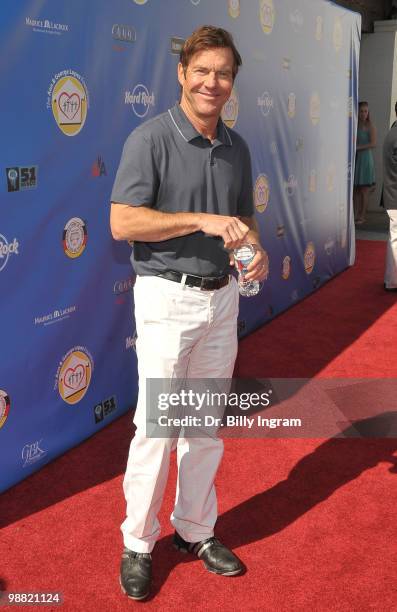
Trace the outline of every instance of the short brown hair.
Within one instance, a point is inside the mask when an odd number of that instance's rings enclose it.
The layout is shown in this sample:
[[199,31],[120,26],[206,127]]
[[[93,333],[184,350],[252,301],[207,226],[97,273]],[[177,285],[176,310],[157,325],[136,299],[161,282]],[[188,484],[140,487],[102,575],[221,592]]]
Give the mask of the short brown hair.
[[185,72],[192,57],[195,53],[212,48],[230,48],[232,52],[234,60],[233,69],[233,80],[237,74],[238,70],[242,63],[241,57],[235,46],[232,35],[224,29],[208,25],[204,25],[194,31],[185,41],[180,53],[180,61]]

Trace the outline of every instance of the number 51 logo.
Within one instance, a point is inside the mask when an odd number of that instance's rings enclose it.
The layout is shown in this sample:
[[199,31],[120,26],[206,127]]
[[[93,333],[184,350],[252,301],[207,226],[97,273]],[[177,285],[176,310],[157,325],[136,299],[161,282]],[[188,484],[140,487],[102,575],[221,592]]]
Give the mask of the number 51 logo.
[[10,167],[6,168],[7,186],[8,192],[10,192],[28,189],[37,188],[38,165],[34,166],[20,167]]

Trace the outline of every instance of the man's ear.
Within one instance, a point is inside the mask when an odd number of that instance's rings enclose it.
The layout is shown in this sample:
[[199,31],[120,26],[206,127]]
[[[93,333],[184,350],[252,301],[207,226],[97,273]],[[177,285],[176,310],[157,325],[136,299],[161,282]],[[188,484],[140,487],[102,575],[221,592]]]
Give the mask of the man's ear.
[[185,76],[184,69],[181,63],[179,61],[178,66],[178,80],[180,85],[183,86],[185,80]]

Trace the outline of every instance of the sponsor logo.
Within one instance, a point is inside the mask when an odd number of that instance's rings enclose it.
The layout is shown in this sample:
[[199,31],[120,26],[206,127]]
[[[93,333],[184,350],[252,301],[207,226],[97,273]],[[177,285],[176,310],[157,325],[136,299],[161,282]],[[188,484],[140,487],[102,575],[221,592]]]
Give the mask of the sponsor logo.
[[278,153],[278,149],[276,141],[272,141],[270,145],[270,149],[272,154],[275,155],[279,154]]
[[131,105],[132,109],[134,113],[137,117],[142,118],[146,116],[149,110],[149,108],[155,106],[155,97],[153,92],[149,94],[149,92],[145,85],[141,84],[136,84],[132,92],[128,91],[125,92],[125,104]]
[[304,146],[304,141],[303,137],[300,137],[296,139],[295,143],[295,147],[296,151],[298,151],[303,150]]
[[135,283],[135,277],[128,277],[130,278],[115,281],[113,288],[113,293],[117,295],[128,292],[128,291],[132,290],[133,287]]
[[35,166],[17,167],[10,167],[6,168],[7,186],[8,192],[13,192],[21,190],[32,189],[37,187],[38,166],[36,164]]
[[297,289],[294,289],[291,294],[291,300],[292,302],[296,302],[299,298],[299,293]]
[[22,449],[21,453],[23,461],[23,467],[30,465],[35,463],[41,459],[46,455],[47,455],[47,451],[42,449],[40,446],[42,443],[42,439],[31,443],[26,444]]
[[125,346],[126,350],[132,349],[136,350],[137,332],[135,331],[133,335],[126,338],[126,342]]
[[239,17],[240,13],[240,0],[228,0],[228,10],[229,14],[232,18],[236,18]]
[[254,187],[254,201],[256,209],[261,213],[265,211],[267,207],[270,197],[270,193],[269,182],[268,177],[264,174],[260,174],[257,178]]
[[319,123],[320,117],[320,100],[319,96],[317,92],[314,92],[311,97],[310,100],[310,118],[313,125],[317,125]]
[[317,186],[317,174],[315,169],[313,169],[310,171],[309,178],[309,192],[313,193],[316,192]]
[[304,21],[303,17],[301,13],[298,9],[293,10],[295,11],[290,12],[289,16],[289,20],[294,31],[297,32],[302,28]]
[[29,17],[25,17],[25,25],[32,28],[34,32],[38,32],[43,33],[60,35],[64,33],[69,31],[69,24],[56,23],[47,19],[33,19]]
[[264,92],[259,98],[258,96],[257,103],[258,107],[260,108],[263,115],[265,116],[269,115],[269,114],[271,110],[274,106],[274,101],[272,97],[268,92]]
[[285,256],[283,260],[282,265],[282,277],[285,281],[289,278],[291,271],[291,259],[289,256]]
[[2,271],[5,267],[11,254],[19,255],[19,243],[15,237],[10,244],[4,235],[0,234],[0,271]]
[[275,12],[273,4],[273,0],[259,0],[259,16],[262,29],[265,34],[270,34],[273,30],[275,19]]
[[296,97],[295,93],[290,93],[288,97],[288,116],[291,118],[295,117],[296,111]]
[[317,41],[321,41],[323,37],[324,24],[323,23],[323,17],[321,16],[317,16],[316,19],[315,34],[315,38]]
[[334,24],[333,35],[333,41],[334,47],[337,52],[342,48],[343,44],[343,28],[341,20],[338,16],[335,20]]
[[134,27],[128,25],[122,24],[114,24],[112,27],[112,35],[113,39],[123,42],[131,43],[136,41],[136,31]]
[[96,177],[105,176],[107,175],[106,168],[105,164],[102,158],[99,155],[93,164],[91,170],[92,176]]
[[117,404],[116,397],[114,395],[98,403],[94,407],[94,416],[96,424],[102,421],[115,411],[117,408]]
[[336,168],[334,163],[331,163],[328,167],[326,177],[326,183],[327,191],[331,192],[335,189]]
[[144,5],[148,0],[133,0],[136,4],[140,5]]
[[328,239],[324,245],[324,249],[327,255],[331,255],[334,250],[335,246],[335,242],[333,239],[329,238]]
[[291,59],[289,58],[284,57],[282,60],[282,68],[288,70],[291,68]]
[[53,113],[54,118],[60,130],[67,136],[75,136],[80,132],[85,123],[89,106],[88,91],[83,77],[71,69],[67,69],[58,73],[53,77],[47,92],[47,109],[51,108]]
[[222,111],[221,115],[222,119],[227,126],[231,128],[235,126],[237,120],[239,109],[239,102],[237,93],[234,87],[229,98],[224,105]]
[[295,176],[291,174],[288,178],[284,183],[285,190],[288,196],[290,197],[294,194],[297,189],[298,185],[298,182]]
[[191,3],[195,6],[197,6],[200,2],[200,0],[191,0]]
[[76,404],[83,398],[87,391],[90,384],[94,367],[94,363],[91,355],[85,347],[78,346],[71,349],[64,355],[59,365],[56,376],[56,381],[54,389],[58,388],[58,391],[62,399],[69,404]]
[[277,226],[277,237],[279,238],[284,236],[285,234],[285,227],[284,225],[281,225]]
[[69,220],[64,227],[62,239],[64,251],[67,256],[71,258],[76,258],[80,256],[84,250],[86,246],[88,236],[87,235],[87,230],[85,222],[81,218],[75,217]]
[[0,429],[2,428],[4,424],[7,419],[10,409],[10,398],[7,392],[5,391],[0,389]]
[[34,325],[41,325],[45,326],[70,318],[71,314],[75,313],[78,308],[74,305],[65,308],[55,309],[51,312],[45,315],[34,317]]
[[171,37],[170,42],[170,50],[172,54],[174,54],[179,55],[183,47],[185,40],[185,39],[178,37]]
[[310,274],[313,271],[315,263],[315,248],[313,242],[309,242],[306,247],[304,255],[304,266],[306,274]]

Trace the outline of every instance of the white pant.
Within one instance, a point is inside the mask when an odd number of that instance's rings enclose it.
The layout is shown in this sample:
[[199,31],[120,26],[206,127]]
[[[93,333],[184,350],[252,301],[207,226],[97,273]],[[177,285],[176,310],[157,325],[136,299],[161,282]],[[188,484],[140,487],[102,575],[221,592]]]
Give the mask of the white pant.
[[166,439],[168,438],[146,438],[146,378],[231,378],[237,351],[237,332],[236,327],[239,298],[237,283],[233,277],[228,285],[215,291],[204,291],[158,277],[137,277],[134,291],[139,383],[139,395],[134,421],[137,429],[131,444],[123,486],[127,504],[127,516],[121,527],[125,546],[137,552],[151,552],[160,533],[160,526],[157,517],[161,505],[168,474],[171,449],[177,448],[178,476],[175,507],[170,520],[178,532],[186,541],[195,542],[212,536],[217,516],[217,507],[214,479],[223,454],[223,441],[216,437]]
[[384,280],[386,288],[397,288],[397,210],[389,209],[387,211],[390,220],[389,229],[389,237],[387,246],[386,263]]

